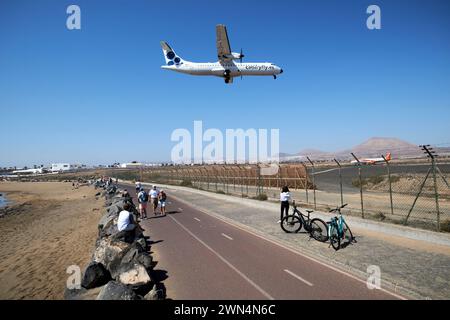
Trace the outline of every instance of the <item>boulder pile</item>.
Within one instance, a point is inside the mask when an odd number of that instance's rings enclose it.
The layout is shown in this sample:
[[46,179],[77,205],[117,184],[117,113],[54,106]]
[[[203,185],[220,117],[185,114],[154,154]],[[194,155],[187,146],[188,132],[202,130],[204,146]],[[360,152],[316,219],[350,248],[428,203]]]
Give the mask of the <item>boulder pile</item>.
[[138,222],[138,213],[130,196],[122,194],[115,186],[106,187],[98,196],[105,197],[106,210],[99,222],[98,227],[99,233],[91,261],[85,269],[82,278],[80,289],[65,289],[65,300],[160,300],[165,299],[165,287],[152,277],[153,269],[156,264],[150,254],[150,247],[143,233],[143,229],[138,225],[134,232],[119,232],[117,225],[117,219],[125,203],[131,203],[133,210],[134,221]]

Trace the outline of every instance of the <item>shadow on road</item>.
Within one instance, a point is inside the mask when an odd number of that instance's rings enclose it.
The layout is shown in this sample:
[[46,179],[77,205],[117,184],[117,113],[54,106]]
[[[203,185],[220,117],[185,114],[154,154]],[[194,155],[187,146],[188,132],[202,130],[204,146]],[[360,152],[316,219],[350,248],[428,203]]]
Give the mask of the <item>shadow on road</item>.
[[161,240],[153,241],[150,240],[146,242],[150,245],[152,245],[157,244],[162,242],[165,240]]

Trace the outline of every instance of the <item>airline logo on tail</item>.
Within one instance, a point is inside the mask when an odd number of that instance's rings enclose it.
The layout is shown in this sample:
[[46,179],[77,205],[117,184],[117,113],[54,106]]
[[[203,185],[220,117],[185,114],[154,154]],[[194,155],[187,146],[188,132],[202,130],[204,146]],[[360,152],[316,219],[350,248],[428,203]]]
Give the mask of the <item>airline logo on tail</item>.
[[390,161],[391,159],[391,153],[387,153],[386,157],[385,157],[387,161]]
[[161,40],[161,45],[165,57],[166,65],[171,66],[175,65],[179,65],[183,64],[183,62],[182,58],[178,56],[175,52],[166,42],[162,41]]

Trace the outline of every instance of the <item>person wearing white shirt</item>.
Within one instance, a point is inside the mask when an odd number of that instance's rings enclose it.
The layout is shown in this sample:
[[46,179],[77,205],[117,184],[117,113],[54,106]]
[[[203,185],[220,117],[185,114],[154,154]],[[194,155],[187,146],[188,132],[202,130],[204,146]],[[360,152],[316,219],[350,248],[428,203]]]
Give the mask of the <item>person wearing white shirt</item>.
[[130,211],[132,206],[128,203],[126,203],[123,208],[123,209],[119,214],[117,225],[119,231],[128,231],[128,232],[132,231],[136,228],[136,224],[134,223],[134,219]]
[[289,202],[291,199],[291,195],[288,187],[286,186],[285,185],[282,189],[280,194],[281,210],[280,220],[277,222],[280,223],[285,215],[287,216],[289,213],[289,206],[290,208]]
[[156,211],[158,207],[159,197],[159,191],[158,191],[156,186],[152,186],[154,187],[149,191],[150,199],[151,202],[153,207],[153,212],[155,216],[157,215]]

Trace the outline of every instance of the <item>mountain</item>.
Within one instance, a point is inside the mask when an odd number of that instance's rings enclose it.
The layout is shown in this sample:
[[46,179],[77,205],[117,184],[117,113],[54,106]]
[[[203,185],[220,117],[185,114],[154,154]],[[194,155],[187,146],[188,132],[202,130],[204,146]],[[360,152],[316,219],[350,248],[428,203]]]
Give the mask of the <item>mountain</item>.
[[305,149],[301,151],[296,155],[299,156],[305,157],[307,156],[311,158],[328,158],[333,157],[333,153],[328,152],[320,150],[314,149]]
[[349,149],[335,152],[330,152],[313,149],[305,149],[301,151],[296,155],[290,155],[289,159],[293,159],[297,158],[300,159],[307,156],[315,160],[329,160],[335,158],[345,160],[353,159],[350,153],[354,153],[358,158],[377,157],[381,157],[381,155],[386,155],[386,153],[390,152],[394,158],[422,157],[424,152],[416,145],[410,143],[397,138],[383,137],[373,137],[362,143]]
[[[414,157],[421,156],[423,153],[418,146],[396,138],[390,138],[374,137],[352,148],[349,152],[352,152],[359,157],[380,157],[381,155],[385,155],[390,151],[395,158],[406,157]],[[341,153],[349,153],[348,151]]]

